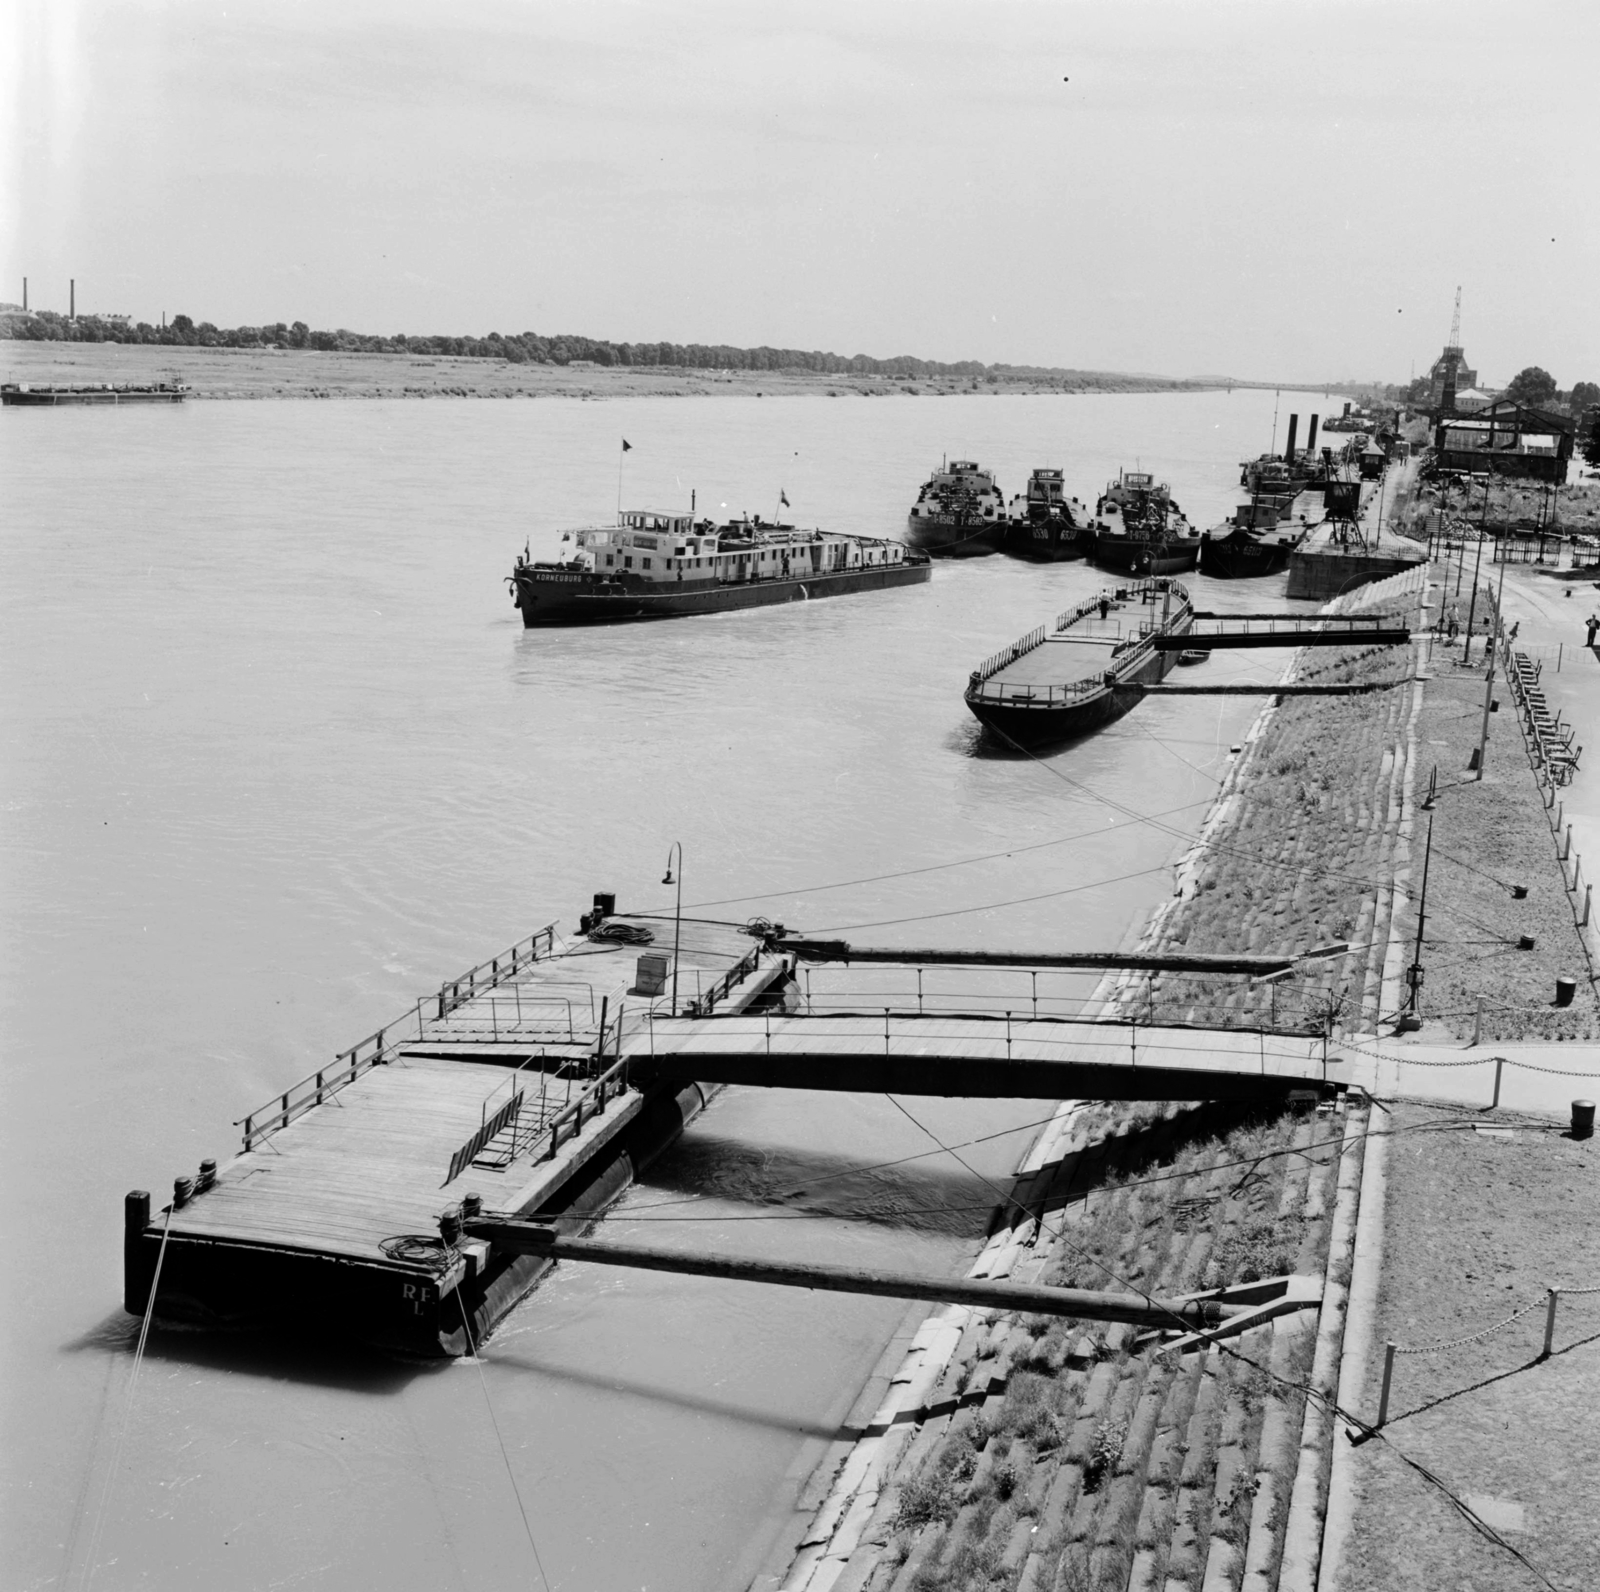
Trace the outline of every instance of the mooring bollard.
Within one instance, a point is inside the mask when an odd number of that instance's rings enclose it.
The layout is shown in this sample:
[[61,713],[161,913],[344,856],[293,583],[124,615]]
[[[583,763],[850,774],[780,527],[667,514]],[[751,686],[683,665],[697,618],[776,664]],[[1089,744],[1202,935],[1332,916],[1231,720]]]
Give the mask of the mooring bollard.
[[1386,1423],[1396,1351],[1396,1345],[1392,1342],[1387,1344],[1378,1415],[1375,1428],[1382,1428]]
[[1555,996],[1555,1006],[1559,1008],[1570,1007],[1575,997],[1576,989],[1576,980],[1568,977],[1558,977],[1556,981]]
[[1572,1102],[1571,1109],[1571,1136],[1575,1139],[1587,1139],[1593,1136],[1596,1104],[1592,1101],[1579,1099]]

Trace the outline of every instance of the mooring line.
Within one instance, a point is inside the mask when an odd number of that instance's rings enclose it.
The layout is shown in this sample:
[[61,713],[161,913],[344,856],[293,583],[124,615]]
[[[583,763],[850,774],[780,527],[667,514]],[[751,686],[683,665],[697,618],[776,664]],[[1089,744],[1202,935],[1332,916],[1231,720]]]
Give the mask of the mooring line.
[[553,1592],[553,1587],[544,1569],[528,1515],[493,1408],[481,1359],[478,1355],[461,1289],[457,1287],[456,1294],[469,1353],[477,1370],[485,1403],[502,1457],[510,1484],[519,1509],[536,1568],[547,1592]]
[[131,1418],[134,1396],[141,1369],[158,1293],[159,1281],[170,1231],[173,1208],[169,1206],[151,1282],[149,1295],[137,1342],[136,1351],[127,1389],[123,1420],[114,1449],[112,1461],[104,1481],[91,1532],[89,1548],[82,1585],[87,1592],[93,1581],[111,1488],[119,1471]]

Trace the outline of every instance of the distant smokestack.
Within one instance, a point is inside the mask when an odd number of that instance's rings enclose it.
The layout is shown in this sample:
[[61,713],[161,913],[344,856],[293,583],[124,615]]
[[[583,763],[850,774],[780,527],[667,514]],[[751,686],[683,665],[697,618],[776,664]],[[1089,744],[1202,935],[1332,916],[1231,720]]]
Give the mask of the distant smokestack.
[[69,279],[69,319],[75,319],[75,279]]
[[28,309],[28,278],[24,275],[23,282],[22,309],[26,312]]
[[1310,417],[1306,448],[1308,455],[1315,456],[1319,416],[1313,413]]
[[1292,464],[1295,457],[1295,446],[1298,423],[1298,414],[1292,413],[1289,418],[1284,457],[1285,462]]

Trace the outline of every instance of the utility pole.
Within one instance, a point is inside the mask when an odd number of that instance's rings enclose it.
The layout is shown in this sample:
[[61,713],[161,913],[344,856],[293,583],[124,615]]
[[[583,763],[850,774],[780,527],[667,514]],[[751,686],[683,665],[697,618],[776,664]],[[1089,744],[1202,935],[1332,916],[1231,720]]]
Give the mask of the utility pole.
[[1490,484],[1492,477],[1492,470],[1486,473],[1485,484],[1485,494],[1480,521],[1480,531],[1475,558],[1474,579],[1471,595],[1462,663],[1466,665],[1470,663],[1470,654],[1483,544],[1487,534],[1486,529]]
[[1488,645],[1488,663],[1480,739],[1476,763],[1475,779],[1480,781],[1483,777],[1493,690],[1495,678],[1496,643],[1503,634],[1503,592],[1505,575],[1506,549],[1502,542],[1499,551],[1501,556],[1494,629]]
[[1431,850],[1433,817],[1430,813],[1424,860],[1424,868],[1418,910],[1418,918],[1413,960],[1407,971],[1407,979],[1410,989],[1406,1004],[1406,1010],[1414,1019],[1418,1019],[1419,994],[1423,979],[1421,956],[1426,916],[1426,898]]

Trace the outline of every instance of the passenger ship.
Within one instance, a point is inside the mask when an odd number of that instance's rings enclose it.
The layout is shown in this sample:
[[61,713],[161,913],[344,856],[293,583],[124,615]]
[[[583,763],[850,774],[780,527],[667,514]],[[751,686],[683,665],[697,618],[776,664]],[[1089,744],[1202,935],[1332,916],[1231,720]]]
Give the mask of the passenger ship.
[[630,510],[619,515],[617,526],[564,531],[556,561],[532,561],[524,552],[508,579],[525,627],[614,622],[699,615],[923,583],[932,575],[928,558],[897,541],[830,533],[748,518],[720,525],[688,514]]

